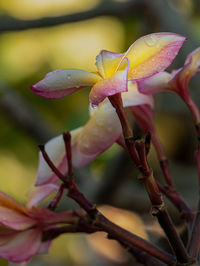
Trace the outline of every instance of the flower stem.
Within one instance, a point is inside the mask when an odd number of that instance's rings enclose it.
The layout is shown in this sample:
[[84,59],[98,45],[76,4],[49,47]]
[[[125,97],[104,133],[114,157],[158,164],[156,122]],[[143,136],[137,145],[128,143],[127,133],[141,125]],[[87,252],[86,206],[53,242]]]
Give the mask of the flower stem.
[[200,145],[199,143],[198,149],[195,153],[196,160],[197,162],[198,172],[199,190],[199,199],[198,208],[193,224],[192,230],[188,244],[188,251],[190,255],[191,256],[196,259],[197,259],[199,253],[200,247]]
[[[68,190],[68,197],[73,199],[86,211],[90,218],[93,225],[101,230],[107,232],[110,237],[116,240],[121,243],[128,248],[135,247],[140,249],[144,251],[165,263],[169,265],[175,265],[176,261],[175,257],[165,252],[154,246],[147,241],[124,229],[108,220],[104,215],[99,212],[95,205],[89,202],[89,200],[80,192],[78,188],[74,182],[73,178],[69,180],[66,180],[64,175],[58,170],[49,157],[45,150],[44,146],[42,146],[41,151],[45,160],[49,166],[52,170],[63,183]],[[52,233],[53,237],[55,237],[62,233],[67,232],[74,232],[76,229],[72,226],[68,226],[61,229],[60,228],[61,232],[53,231]],[[69,141],[70,143],[70,138],[65,138],[64,136],[64,141]],[[69,147],[67,144],[65,147]]]
[[[122,126],[124,136],[127,147],[132,159],[138,167],[141,173],[142,177],[142,181],[143,181],[150,200],[152,205],[152,214],[157,217],[158,221],[165,233],[177,258],[178,262],[183,263],[188,263],[190,260],[186,250],[169,216],[162,198],[162,196],[156,182],[152,171],[149,167],[147,161],[145,149],[145,145],[144,141],[137,141],[134,144],[132,129],[126,113],[122,105],[121,95],[114,95],[109,97],[109,99],[114,108],[115,108]],[[126,141],[130,139],[132,140],[131,144]],[[134,156],[131,156],[133,152]]]

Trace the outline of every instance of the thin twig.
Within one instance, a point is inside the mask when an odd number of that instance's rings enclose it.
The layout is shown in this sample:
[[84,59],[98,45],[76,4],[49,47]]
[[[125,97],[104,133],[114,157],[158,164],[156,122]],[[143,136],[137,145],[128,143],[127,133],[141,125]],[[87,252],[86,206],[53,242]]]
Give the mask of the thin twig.
[[[175,265],[176,262],[175,257],[167,253],[154,246],[147,241],[124,229],[118,226],[110,221],[102,214],[97,210],[96,206],[89,202],[84,195],[80,192],[72,179],[72,182],[66,181],[65,176],[58,170],[49,157],[44,148],[44,146],[40,147],[45,160],[49,166],[52,170],[63,183],[63,180],[66,187],[68,190],[68,196],[73,199],[86,211],[93,222],[93,224],[109,234],[112,238],[121,242],[123,241],[124,245],[128,246],[132,246],[141,249],[149,254],[170,265]],[[72,228],[69,229],[72,230]],[[69,226],[67,229],[68,230]]]
[[195,154],[196,159],[197,163],[198,171],[199,189],[199,200],[197,214],[196,212],[195,218],[193,224],[192,230],[188,244],[188,251],[191,256],[196,259],[197,259],[199,253],[200,247],[200,143],[198,146],[198,149]]
[[[160,225],[163,229],[171,245],[179,263],[189,263],[190,259],[184,246],[168,214],[160,192],[154,177],[152,171],[149,167],[147,162],[145,148],[145,144],[142,140],[138,142],[136,142],[136,146],[133,144],[131,148],[134,150],[135,157],[131,156],[133,160],[136,165],[140,165],[139,169],[142,175],[142,179],[151,202],[152,206],[152,214],[156,216]],[[125,140],[128,139],[133,139],[133,134],[132,130],[131,125],[125,112],[124,112],[120,94],[115,94],[117,95],[109,96],[109,100],[115,109],[121,123]],[[130,154],[130,147],[127,146]]]
[[29,29],[34,28],[41,28],[59,25],[61,24],[75,22],[90,19],[95,17],[108,15],[121,16],[124,14],[130,13],[134,11],[137,5],[141,5],[141,0],[129,0],[131,1],[122,2],[104,1],[100,2],[100,4],[89,10],[72,14],[54,17],[49,17],[31,20],[27,20],[17,19],[13,17],[5,16],[0,17],[0,32],[11,31],[16,31]]
[[60,186],[60,187],[55,196],[52,200],[48,206],[48,209],[53,210],[55,210],[57,206],[60,201],[62,196],[65,189],[65,184],[62,183]]

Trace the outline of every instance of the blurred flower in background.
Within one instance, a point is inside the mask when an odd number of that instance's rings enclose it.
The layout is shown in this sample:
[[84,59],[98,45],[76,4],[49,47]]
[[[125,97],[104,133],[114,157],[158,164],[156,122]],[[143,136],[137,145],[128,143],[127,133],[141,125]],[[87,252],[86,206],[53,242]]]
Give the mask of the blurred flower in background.
[[[22,202],[28,188],[35,182],[38,159],[38,143],[43,143],[66,130],[73,130],[88,121],[88,96],[89,90],[83,90],[67,98],[52,101],[38,97],[30,91],[29,86],[42,78],[46,73],[58,68],[75,68],[96,71],[94,61],[95,56],[103,49],[117,52],[124,51],[139,37],[154,32],[173,32],[186,36],[188,40],[185,45],[175,63],[177,69],[181,67],[187,55],[199,45],[200,41],[200,8],[197,0],[184,1],[128,0],[113,1],[109,0],[39,0],[0,0],[0,7],[0,140],[0,190],[10,194]],[[156,112],[155,120],[157,129],[168,155],[172,161],[172,173],[175,178],[175,183],[189,202],[194,206],[195,198],[190,192],[196,190],[196,185],[193,180],[196,173],[193,163],[193,153],[195,142],[192,136],[194,132],[191,119],[183,104],[174,96],[166,95],[156,95]],[[85,167],[81,173],[77,172],[77,177],[80,187],[96,202],[107,199],[109,204],[117,205],[125,209],[129,208],[140,213],[147,211],[145,196],[135,180],[127,181],[131,171],[128,159],[123,157],[118,147],[115,145],[95,160],[89,168]],[[54,242],[51,248],[49,256],[38,257],[32,261],[32,265],[89,265],[103,265],[100,257],[93,254],[91,260],[87,260],[90,253],[90,248],[85,238],[77,235],[63,235]],[[99,198],[94,196],[96,189],[107,184],[113,175],[116,181],[111,190],[110,195],[104,194]],[[190,85],[196,104],[200,106],[199,78],[195,77]],[[159,172],[153,149],[150,160],[158,176]],[[65,200],[61,203],[60,210],[74,207],[71,202]],[[118,182],[116,177],[123,174],[123,182]],[[104,265],[114,265],[114,262],[105,261]],[[73,256],[74,249],[78,251],[79,256]],[[0,265],[7,265],[7,262],[0,261]],[[145,216],[145,225],[150,221]],[[136,134],[141,135],[140,131],[136,128]],[[190,174],[190,184],[186,183]],[[87,248],[87,252],[83,250],[83,246]]]

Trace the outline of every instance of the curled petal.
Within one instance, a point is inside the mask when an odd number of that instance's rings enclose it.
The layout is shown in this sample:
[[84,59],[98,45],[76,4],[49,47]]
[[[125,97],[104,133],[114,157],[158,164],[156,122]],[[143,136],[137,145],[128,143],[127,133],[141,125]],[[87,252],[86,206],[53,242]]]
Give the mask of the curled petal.
[[129,80],[141,79],[155,74],[166,69],[172,62],[176,56],[184,41],[185,41],[185,37],[176,34],[170,33],[154,33],[145,36],[139,39],[134,43],[130,47],[124,56],[129,58],[130,61]]
[[168,83],[170,79],[171,75],[167,72],[163,71],[150,77],[143,79],[137,82],[139,91],[144,94],[151,94],[159,92],[166,90],[170,90],[172,89],[170,85]]
[[96,106],[101,102],[108,96],[110,96],[118,93],[123,92],[128,90],[127,85],[128,76],[129,64],[130,64],[128,59],[124,58],[119,67],[116,73],[115,73],[110,77],[95,84],[92,89],[89,97],[92,104],[92,105]]
[[114,74],[115,73],[120,62],[123,56],[123,54],[119,53],[110,52],[105,50],[102,50],[96,58],[96,64],[98,71],[101,75],[103,78],[107,78]]
[[33,226],[36,222],[35,220],[30,218],[24,214],[18,212],[14,210],[4,207],[0,207],[0,223],[3,224],[3,225],[16,230],[24,230]]
[[147,95],[143,94],[138,91],[138,87],[136,82],[128,82],[128,92],[124,92],[120,95],[122,95],[123,106],[126,107],[135,106],[139,105],[148,104],[153,110],[154,105],[153,98],[151,95]]
[[200,48],[198,48],[195,50],[187,56],[185,63],[183,67],[177,70],[172,72],[171,78],[169,82],[172,87],[176,90],[178,90],[180,91],[188,88],[188,84],[191,77],[195,75],[200,69]]
[[101,80],[101,78],[98,74],[92,73],[86,71],[75,69],[66,69],[62,70],[57,70],[49,73],[45,76],[46,77],[34,85],[31,86],[31,89],[38,95],[47,98],[59,98],[70,95],[71,94],[83,88],[91,86],[97,82]]
[[35,206],[42,200],[54,191],[57,191],[59,188],[60,187],[56,184],[47,184],[49,185],[44,185],[39,187],[35,187],[28,193],[26,203],[26,208],[30,210],[31,209]]
[[0,246],[0,257],[12,262],[21,262],[29,260],[32,257],[36,254],[37,254],[40,249],[41,243],[41,235],[42,233],[40,229],[31,229],[33,230],[29,230],[22,232],[16,233],[14,238],[10,241],[4,245]]

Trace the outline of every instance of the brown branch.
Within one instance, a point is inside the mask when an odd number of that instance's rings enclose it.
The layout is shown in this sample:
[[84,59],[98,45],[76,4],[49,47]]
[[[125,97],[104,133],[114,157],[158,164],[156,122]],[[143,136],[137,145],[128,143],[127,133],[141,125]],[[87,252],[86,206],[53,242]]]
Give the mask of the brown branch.
[[197,213],[196,213],[190,237],[188,244],[188,251],[191,256],[196,259],[197,259],[199,253],[200,247],[200,143],[198,146],[198,149],[195,154],[196,159],[197,163],[198,170],[199,188],[199,201]]
[[[127,146],[130,156],[133,151],[136,156],[131,156],[134,162],[140,171],[142,176],[141,179],[144,183],[147,192],[152,205],[152,214],[157,217],[158,221],[171,245],[179,263],[189,263],[190,259],[184,246],[169,216],[162,198],[161,194],[154,177],[152,171],[149,167],[147,161],[146,155],[145,144],[143,141],[136,141],[135,146],[133,142],[131,147]],[[121,123],[125,140],[128,139],[133,139],[133,134],[131,126],[123,107],[121,100],[121,94],[117,94],[109,97],[109,99],[115,109]],[[132,152],[130,148],[133,150]]]
[[60,187],[55,196],[52,200],[48,206],[48,209],[53,210],[51,211],[55,210],[59,202],[60,201],[63,194],[65,188],[65,184],[61,184]]
[[[52,170],[65,185],[68,190],[68,197],[73,199],[86,211],[90,218],[93,224],[98,227],[102,230],[106,232],[114,239],[120,242],[123,242],[125,246],[129,247],[130,246],[136,247],[144,251],[169,265],[174,265],[176,262],[175,257],[165,252],[154,246],[147,241],[124,229],[118,226],[110,221],[97,210],[96,206],[89,202],[87,198],[78,190],[78,188],[74,182],[73,179],[69,181],[68,179],[66,180],[65,176],[58,170],[49,157],[44,148],[44,146],[40,147],[45,160],[49,166]],[[74,230],[71,227],[70,230]],[[69,227],[65,229],[68,230]],[[66,138],[63,139],[66,141]]]
[[25,30],[33,28],[40,28],[54,26],[66,23],[70,23],[89,19],[100,16],[112,15],[113,16],[121,16],[124,14],[130,13],[134,11],[137,5],[141,4],[141,0],[131,0],[123,3],[110,1],[103,1],[98,5],[92,9],[85,11],[61,16],[53,17],[48,17],[32,20],[27,20],[17,19],[12,17],[6,16],[2,16],[0,19],[0,32]]
[[6,84],[0,82],[0,91],[2,91],[0,96],[0,107],[7,117],[8,117],[18,126],[27,133],[34,139],[38,142],[41,143],[45,142],[51,138],[56,135],[56,131],[48,125],[44,119],[31,104],[28,103],[20,94],[13,90]]

